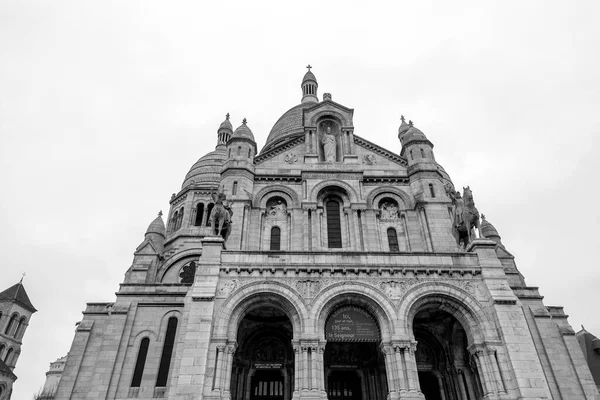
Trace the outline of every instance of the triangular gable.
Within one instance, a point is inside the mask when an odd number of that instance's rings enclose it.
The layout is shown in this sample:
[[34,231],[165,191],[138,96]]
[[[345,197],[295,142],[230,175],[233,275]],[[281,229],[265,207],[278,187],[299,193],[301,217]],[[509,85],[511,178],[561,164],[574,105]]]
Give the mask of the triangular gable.
[[273,158],[280,154],[290,150],[304,143],[305,139],[304,133],[302,133],[301,136],[293,137],[288,140],[284,141],[265,153],[255,157],[254,162],[255,165],[261,164],[268,160]]
[[146,239],[135,249],[134,255],[154,255],[158,254],[158,252],[154,245],[150,240]]
[[31,302],[26,292],[24,287],[21,282],[20,282],[0,293],[0,301],[14,301],[22,306],[32,312],[36,312],[37,311]]
[[376,154],[402,166],[406,167],[408,163],[406,159],[394,153],[361,137],[357,135],[354,135],[354,140],[355,144]]

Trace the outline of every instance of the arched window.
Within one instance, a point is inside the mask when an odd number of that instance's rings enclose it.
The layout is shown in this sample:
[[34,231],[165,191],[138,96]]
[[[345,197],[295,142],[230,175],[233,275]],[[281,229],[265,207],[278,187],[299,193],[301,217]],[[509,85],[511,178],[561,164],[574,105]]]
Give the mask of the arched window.
[[196,207],[196,215],[194,225],[197,226],[201,226],[203,218],[204,210],[204,204],[202,203],[198,203]]
[[342,248],[341,226],[340,215],[340,203],[336,200],[330,199],[326,202],[327,224],[328,248]]
[[233,181],[232,191],[232,195],[236,195],[237,193],[237,189],[238,183],[236,180],[234,183]]
[[212,210],[214,206],[214,204],[212,203],[210,203],[207,208],[207,213],[206,226],[210,226],[211,224],[210,217]]
[[131,387],[140,387],[141,382],[143,374],[150,341],[148,337],[141,339],[140,347],[138,353],[137,360],[135,366],[133,377],[131,384]]
[[237,156],[240,156],[241,152],[241,146],[238,146],[237,151]]
[[248,158],[251,158],[252,152],[252,150],[250,149],[248,149]]
[[395,229],[391,227],[387,229],[388,242],[390,251],[393,252],[398,252],[399,250],[397,234]]
[[4,359],[5,364],[10,365],[8,364],[12,361],[11,358],[12,354],[14,350],[13,348],[10,348],[6,354],[5,358]]
[[9,335],[18,317],[18,315],[17,314],[13,314],[13,315],[8,323],[4,333],[6,334],[4,335]]
[[420,151],[422,159],[423,158],[425,158],[425,153],[423,149],[421,147]]
[[228,152],[228,158],[231,158],[231,147]]
[[170,223],[170,231],[173,232],[177,229],[176,227],[179,213],[177,212],[179,211],[175,211],[172,216]]
[[279,227],[272,227],[271,231],[270,250],[280,250],[281,231]]
[[430,194],[432,198],[435,198],[435,194],[433,184],[431,183],[427,186],[429,186]]
[[176,229],[177,230],[179,230],[181,228],[183,219],[184,211],[183,207],[182,207],[179,212],[179,215],[176,224],[177,224]]
[[167,381],[174,345],[177,326],[178,321],[176,317],[170,317],[168,321],[166,333],[161,357],[158,373],[156,384],[157,387],[166,387]]
[[6,346],[4,345],[6,344],[1,344],[0,347],[0,358],[2,357]]
[[27,318],[23,317],[19,320],[17,327],[15,331],[14,337],[18,339],[22,334],[25,328],[26,319]]
[[410,152],[410,157],[412,161],[414,159],[413,155],[413,151],[411,149]]

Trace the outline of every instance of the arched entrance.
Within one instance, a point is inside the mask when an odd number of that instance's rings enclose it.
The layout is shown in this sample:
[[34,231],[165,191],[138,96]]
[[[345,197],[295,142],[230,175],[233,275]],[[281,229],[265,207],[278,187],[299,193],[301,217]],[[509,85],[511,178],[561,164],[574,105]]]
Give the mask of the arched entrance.
[[291,342],[293,335],[292,323],[284,312],[274,306],[263,305],[248,312],[240,322],[238,327],[237,338],[238,347],[232,364],[231,395],[231,400],[288,400],[292,399],[294,376],[294,355]]
[[329,400],[384,400],[387,396],[387,391],[385,364],[383,355],[380,349],[381,337],[380,330],[375,318],[367,310],[356,306],[342,305],[333,311],[326,320],[325,329],[325,337],[327,341],[324,357],[325,387]]
[[414,336],[418,343],[415,355],[420,386],[426,400],[445,400],[449,399],[466,400],[477,400],[483,397],[481,387],[478,381],[478,373],[476,363],[471,357],[467,348],[468,344],[466,332],[460,322],[451,313],[434,308],[425,308],[416,313],[413,323]]

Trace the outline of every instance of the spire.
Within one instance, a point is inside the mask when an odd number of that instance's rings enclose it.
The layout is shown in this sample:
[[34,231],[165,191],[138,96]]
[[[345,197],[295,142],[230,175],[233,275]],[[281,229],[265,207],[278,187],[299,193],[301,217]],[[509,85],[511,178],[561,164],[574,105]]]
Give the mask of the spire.
[[230,138],[233,132],[233,128],[231,122],[229,121],[230,115],[231,114],[227,113],[226,118],[220,125],[217,132],[218,132],[218,141],[217,146],[221,145],[225,145]]
[[28,310],[32,312],[36,312],[37,311],[31,302],[28,296],[22,283],[23,278],[21,278],[20,282],[1,292],[0,293],[0,301],[13,301]]
[[402,114],[401,117],[401,122],[400,126],[398,130],[398,138],[401,139],[401,136],[411,127],[405,122],[405,118]]
[[317,92],[318,84],[315,75],[311,71],[312,66],[307,64],[307,71],[304,76],[301,85],[303,97],[301,103],[316,103],[319,101],[317,96]]

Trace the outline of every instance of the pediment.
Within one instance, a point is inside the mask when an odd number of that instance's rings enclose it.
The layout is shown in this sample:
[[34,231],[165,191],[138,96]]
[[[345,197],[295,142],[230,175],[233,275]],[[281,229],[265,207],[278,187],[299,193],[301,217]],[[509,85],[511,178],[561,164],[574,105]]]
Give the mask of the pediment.
[[343,128],[353,128],[353,114],[354,110],[339,104],[331,100],[325,100],[312,107],[303,110],[303,125],[305,128],[310,127],[316,127],[319,120],[328,117],[332,117],[338,120],[341,124]]
[[378,164],[377,160],[385,161],[385,163],[391,163],[399,165],[405,169],[408,164],[406,159],[395,153],[371,142],[359,136],[354,135],[354,142],[356,146],[356,152],[359,157],[359,162],[365,165],[373,165]]

